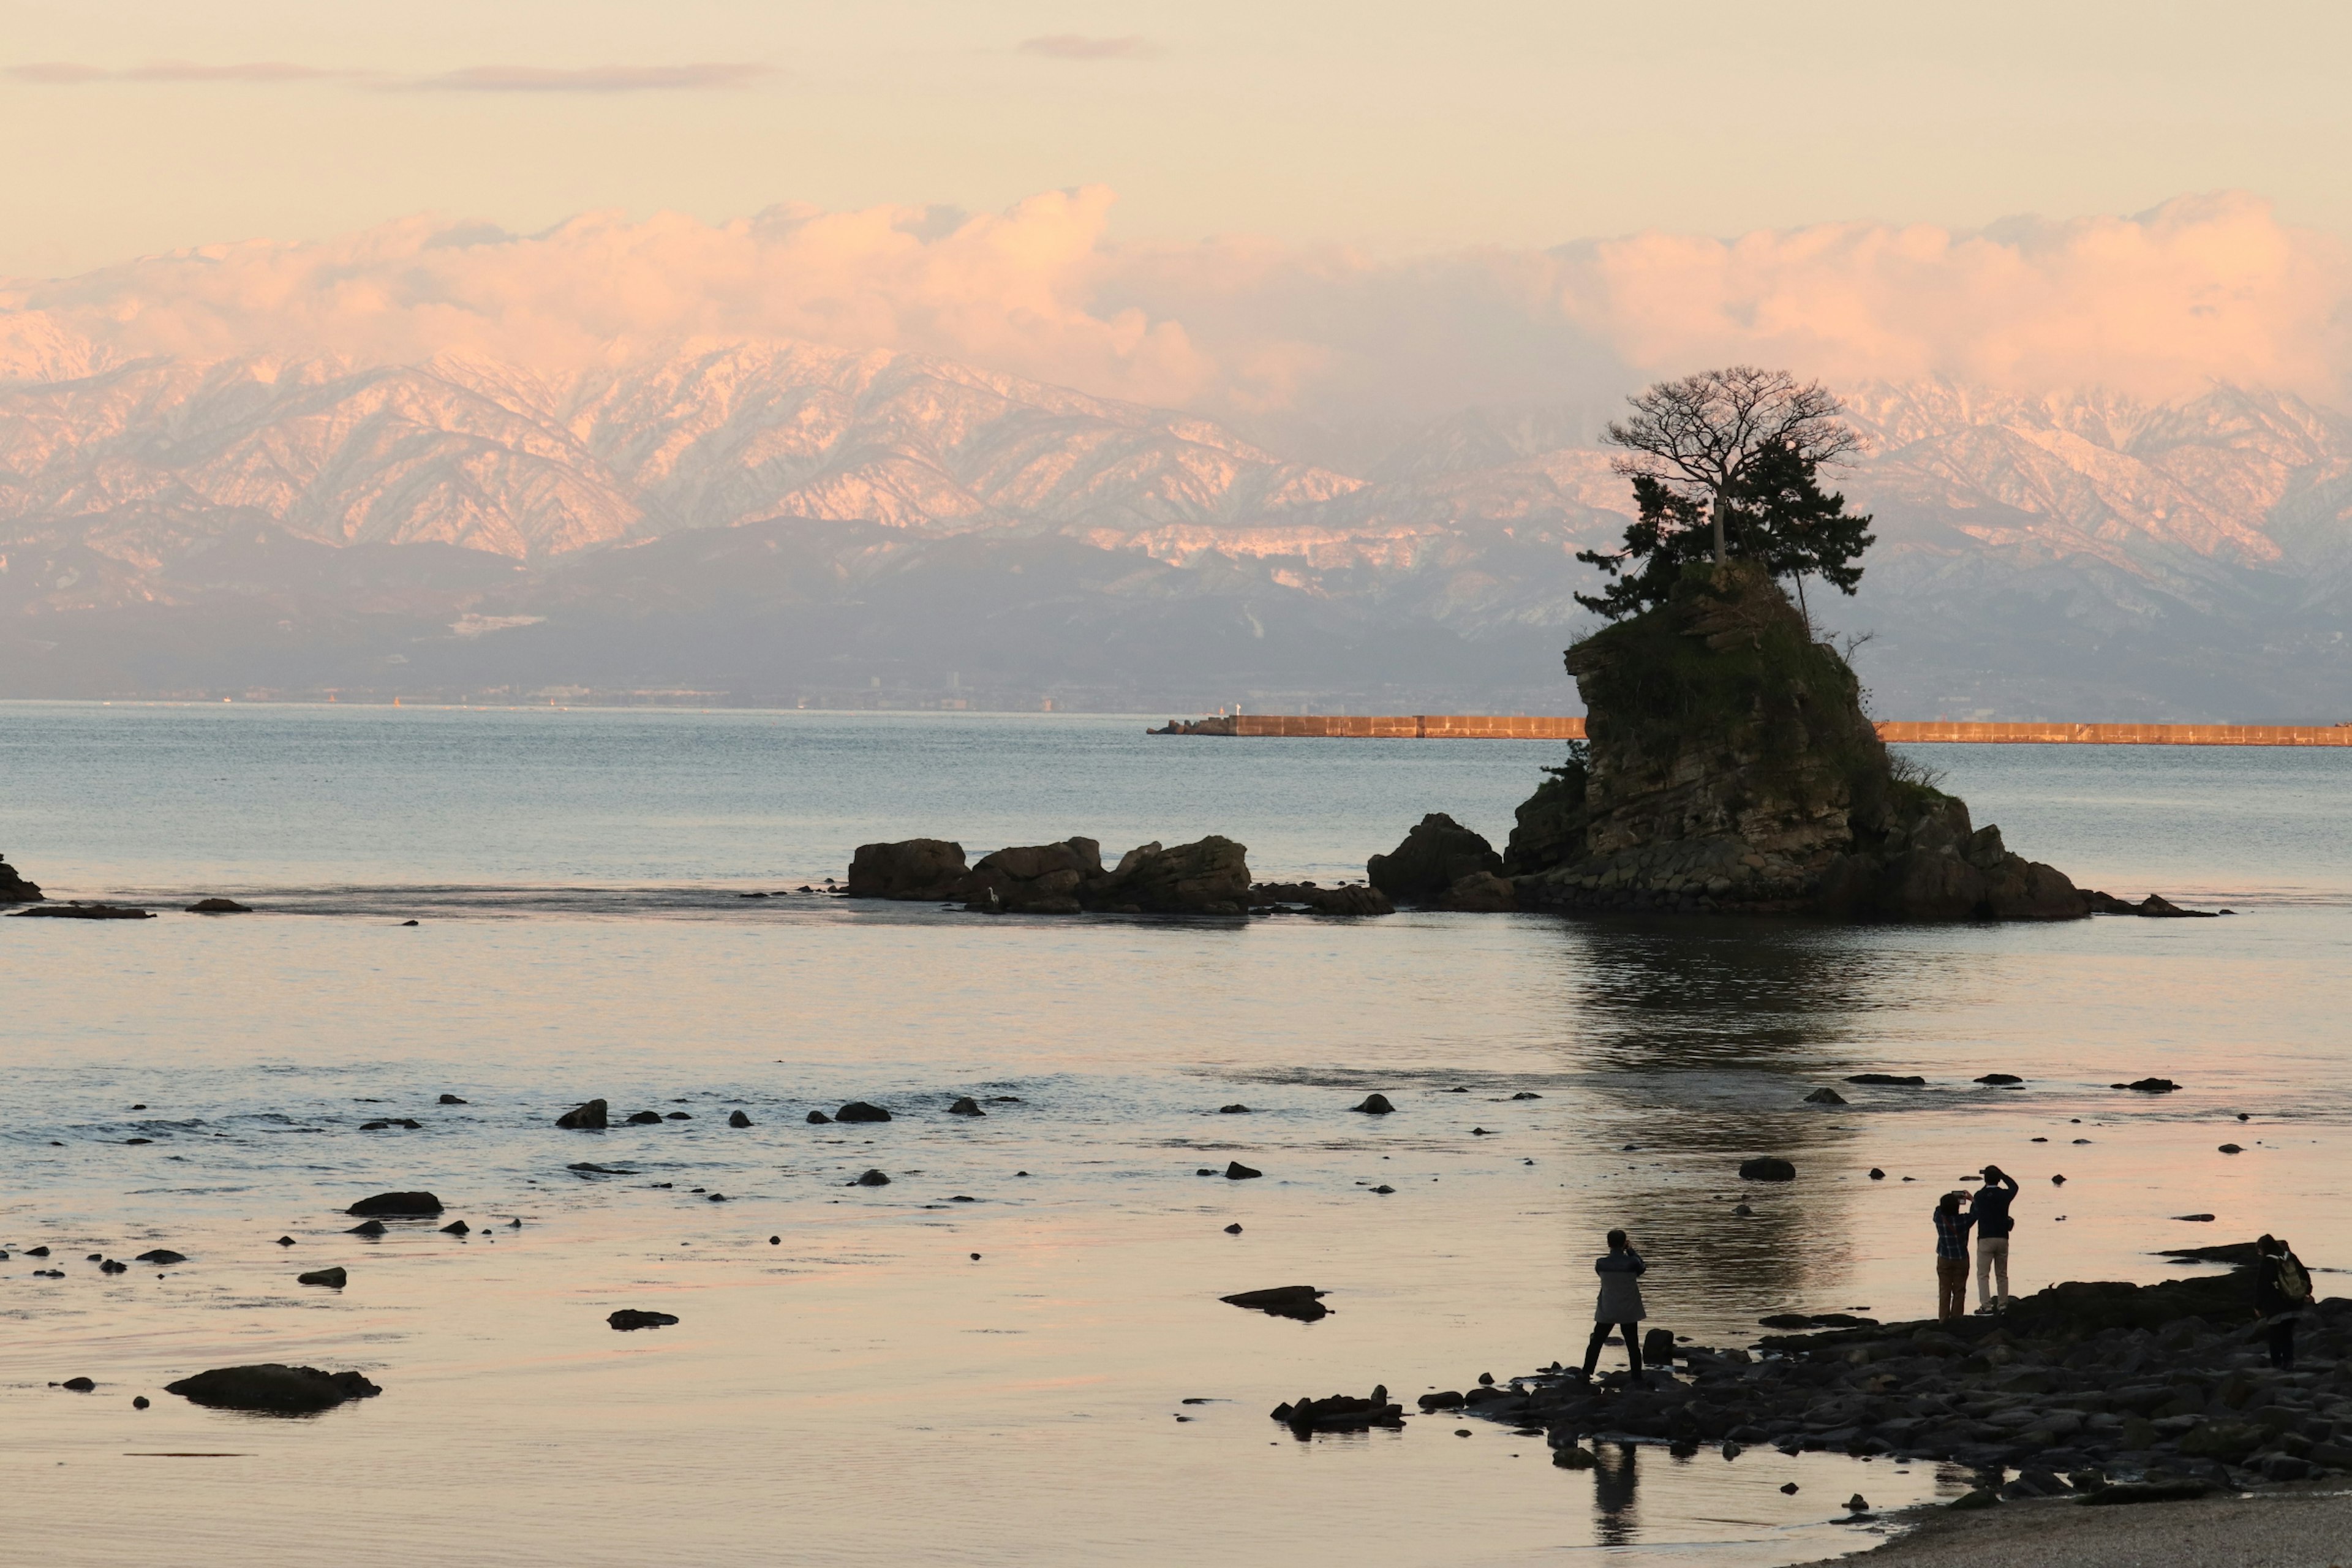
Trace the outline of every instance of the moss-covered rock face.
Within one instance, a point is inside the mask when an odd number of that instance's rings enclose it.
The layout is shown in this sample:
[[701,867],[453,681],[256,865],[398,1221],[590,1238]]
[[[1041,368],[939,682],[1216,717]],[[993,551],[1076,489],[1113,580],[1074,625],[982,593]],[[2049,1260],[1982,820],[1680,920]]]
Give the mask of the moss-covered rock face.
[[1520,810],[1508,857],[1523,907],[1810,910],[1853,918],[2067,918],[2087,912],[2087,901],[2063,875],[2008,853],[1996,829],[1971,830],[1965,804],[1897,774],[1862,706],[1858,680],[1835,649],[1814,640],[1794,604],[1759,566],[1738,562],[1689,567],[1667,605],[1605,628],[1570,649],[1565,661],[1587,704],[1588,752],[1544,784]]

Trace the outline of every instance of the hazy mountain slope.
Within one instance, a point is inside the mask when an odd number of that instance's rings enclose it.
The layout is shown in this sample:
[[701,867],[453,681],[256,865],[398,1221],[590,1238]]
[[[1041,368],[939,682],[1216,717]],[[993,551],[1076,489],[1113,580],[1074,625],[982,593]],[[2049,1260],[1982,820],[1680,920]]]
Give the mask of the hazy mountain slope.
[[[920,700],[971,675],[1004,700],[1254,700],[1234,686],[1292,701],[1557,708],[1571,702],[1556,655],[1582,622],[1575,550],[1616,540],[1629,501],[1580,409],[1470,409],[1420,431],[1386,434],[1360,475],[1287,460],[1213,423],[925,358],[771,341],[698,339],[626,353],[573,375],[457,355],[408,366],[257,359],[121,363],[25,328],[8,339],[16,379],[0,383],[0,693],[509,686],[661,686]],[[1880,631],[1864,662],[1887,711],[2335,718],[2352,664],[2352,421],[2282,395],[2226,387],[2161,407],[2097,392],[2029,399],[1933,383],[1858,387],[1849,396],[1873,454],[1841,482],[1879,521],[1861,599],[1812,604],[1829,626]]]

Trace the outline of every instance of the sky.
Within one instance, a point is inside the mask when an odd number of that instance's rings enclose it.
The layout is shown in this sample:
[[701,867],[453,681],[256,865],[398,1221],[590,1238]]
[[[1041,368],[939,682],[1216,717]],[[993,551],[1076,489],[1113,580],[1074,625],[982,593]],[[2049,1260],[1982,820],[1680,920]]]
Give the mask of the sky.
[[459,348],[562,357],[600,334],[757,331],[961,355],[995,369],[1213,411],[1299,409],[1334,416],[1549,395],[1733,353],[1838,375],[1944,374],[2028,384],[2100,380],[2166,395],[2211,378],[2270,380],[2336,403],[2345,399],[2352,199],[2351,10],[2305,4],[1679,5],[1185,0],[1183,5],[646,0],[0,0],[0,121],[13,148],[0,247],[5,303],[138,350],[170,344],[404,354]]

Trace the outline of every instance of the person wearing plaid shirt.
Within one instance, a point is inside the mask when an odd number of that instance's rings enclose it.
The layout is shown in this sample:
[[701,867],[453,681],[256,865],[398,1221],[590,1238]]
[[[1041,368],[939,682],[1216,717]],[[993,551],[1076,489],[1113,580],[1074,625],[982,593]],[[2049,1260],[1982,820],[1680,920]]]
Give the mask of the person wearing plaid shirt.
[[1969,1200],[1965,1192],[1952,1191],[1943,1194],[1933,1215],[1937,1239],[1937,1264],[1938,1296],[1937,1318],[1948,1321],[1964,1317],[1969,1259],[1969,1237],[1978,1216],[1962,1209]]

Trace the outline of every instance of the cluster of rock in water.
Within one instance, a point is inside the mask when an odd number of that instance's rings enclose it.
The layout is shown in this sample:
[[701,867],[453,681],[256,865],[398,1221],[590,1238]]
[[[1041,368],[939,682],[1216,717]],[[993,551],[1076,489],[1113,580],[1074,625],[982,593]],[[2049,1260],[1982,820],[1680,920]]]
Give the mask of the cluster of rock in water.
[[1691,568],[1668,604],[1597,632],[1565,656],[1587,707],[1587,742],[1522,805],[1505,851],[1444,814],[1427,815],[1391,852],[1370,858],[1364,885],[1250,884],[1243,846],[1217,837],[1169,849],[1146,845],[1105,871],[1093,840],[997,850],[967,868],[961,846],[931,838],[861,847],[849,876],[848,896],[948,901],[988,911],[1237,914],[1301,910],[1329,915],[1379,915],[1403,904],[1466,911],[1528,910],[1814,914],[1846,920],[2066,920],[2097,912],[2191,915],[2155,896],[2137,905],[2075,885],[2062,871],[2011,852],[1997,826],[1975,826],[1966,805],[1897,763],[1876,737],[1853,672],[1766,573],[1748,563]]
[[[1685,1457],[1712,1447],[1730,1459],[1750,1447],[1958,1463],[1978,1471],[1979,1484],[1960,1504],[2074,1494],[2093,1503],[2147,1500],[2352,1472],[2352,1299],[2323,1300],[2305,1316],[2301,1349],[2322,1367],[2284,1373],[2269,1368],[2247,1268],[2251,1243],[2175,1253],[2177,1257],[2241,1264],[2232,1273],[2156,1284],[2066,1283],[2015,1301],[2000,1316],[1889,1324],[1839,1314],[1768,1318],[1766,1327],[1824,1327],[1826,1331],[1768,1335],[1751,1351],[1679,1344],[1663,1329],[1645,1334],[1644,1358],[1680,1368],[1639,1386],[1617,1372],[1589,1384],[1555,1363],[1547,1373],[1420,1396],[1422,1412],[1475,1415],[1546,1436],[1558,1465],[1590,1467],[1593,1442],[1661,1442]],[[1370,1395],[1287,1401],[1270,1414],[1300,1434],[1401,1425],[1405,1412],[1379,1387]]]

